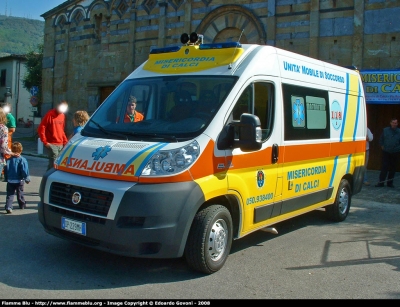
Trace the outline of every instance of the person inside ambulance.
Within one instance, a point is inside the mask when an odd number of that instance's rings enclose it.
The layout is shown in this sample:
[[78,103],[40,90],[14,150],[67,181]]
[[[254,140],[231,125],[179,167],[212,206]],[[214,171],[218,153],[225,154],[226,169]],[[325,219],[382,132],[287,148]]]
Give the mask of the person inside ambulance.
[[199,104],[197,110],[196,108],[196,112],[204,112],[208,114],[209,113],[213,113],[216,111],[215,108],[218,101],[217,100],[216,96],[212,90],[203,90],[200,94]]
[[189,92],[185,90],[181,90],[174,93],[174,100],[175,104],[172,108],[169,113],[169,119],[173,121],[177,121],[191,117],[191,115],[194,111],[192,98]]
[[[130,96],[130,98],[127,104],[126,111],[126,113],[124,117],[124,123],[135,122],[141,121],[144,119],[144,115],[137,111],[136,108],[137,104],[137,100],[135,96]],[[120,119],[117,119],[117,123],[119,120]]]

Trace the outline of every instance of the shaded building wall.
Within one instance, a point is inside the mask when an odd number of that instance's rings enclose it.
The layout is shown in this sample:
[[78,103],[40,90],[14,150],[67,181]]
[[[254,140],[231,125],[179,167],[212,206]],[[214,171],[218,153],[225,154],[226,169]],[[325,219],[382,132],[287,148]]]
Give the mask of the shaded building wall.
[[[42,115],[59,100],[66,99],[70,105],[68,119],[77,109],[85,109],[91,114],[117,85],[148,58],[149,51],[153,48],[180,44],[180,34],[195,31],[204,35],[204,42],[233,41],[248,43],[268,44],[343,66],[354,65],[361,69],[391,69],[400,67],[400,23],[396,22],[400,14],[400,1],[386,0],[303,0],[233,1],[229,4],[223,0],[145,0],[141,1],[123,0],[78,0],[65,2],[42,15],[45,20],[43,75],[43,100]],[[396,106],[384,105],[374,106],[368,105],[368,124],[377,139],[380,130],[388,124],[392,112],[399,114]],[[380,163],[380,151],[373,141],[371,145],[370,168],[378,170]],[[68,121],[68,130],[72,130],[72,123]]]
[[[4,86],[0,86],[0,106],[2,106],[6,103],[9,103],[11,107],[11,111],[18,124],[18,118],[22,118],[26,122],[29,120],[34,120],[34,114],[30,100],[31,95],[29,91],[23,87],[23,78],[27,72],[25,65],[26,61],[26,57],[23,55],[11,55],[0,57],[0,71],[5,70],[6,74],[6,78]],[[7,89],[7,88],[9,88],[9,93]]]

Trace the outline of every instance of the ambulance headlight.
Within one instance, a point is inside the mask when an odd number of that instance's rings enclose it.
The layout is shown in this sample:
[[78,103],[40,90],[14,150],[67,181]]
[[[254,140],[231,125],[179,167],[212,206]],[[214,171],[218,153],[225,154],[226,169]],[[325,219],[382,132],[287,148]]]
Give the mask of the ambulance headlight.
[[157,171],[159,171],[161,168],[160,162],[158,158],[159,157],[155,157],[152,162],[153,164],[153,168]]
[[169,172],[173,171],[173,169],[170,162],[172,162],[168,159],[166,159],[162,161],[161,166],[162,166],[161,169],[165,172]]
[[189,167],[195,162],[199,155],[200,151],[200,147],[197,141],[192,141],[189,145],[179,148],[172,150],[160,150],[150,158],[142,172],[141,176],[159,176],[176,174],[185,170]]
[[184,155],[179,153],[179,154],[176,155],[176,163],[178,167],[184,167],[184,166],[186,162],[186,160]]

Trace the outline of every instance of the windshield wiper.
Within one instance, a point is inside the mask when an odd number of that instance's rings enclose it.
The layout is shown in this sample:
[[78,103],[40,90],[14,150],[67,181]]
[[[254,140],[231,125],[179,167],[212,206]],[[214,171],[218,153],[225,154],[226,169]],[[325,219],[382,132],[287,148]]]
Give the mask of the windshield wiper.
[[148,138],[160,138],[172,141],[177,142],[177,140],[175,136],[173,135],[162,134],[154,133],[149,133],[131,132],[127,132],[128,135],[141,138],[143,137]]
[[104,128],[98,123],[93,120],[90,120],[90,122],[94,123],[104,134],[109,135],[118,136],[116,137],[122,138],[126,140],[128,140],[128,137],[124,134],[120,133],[116,133],[108,131]]

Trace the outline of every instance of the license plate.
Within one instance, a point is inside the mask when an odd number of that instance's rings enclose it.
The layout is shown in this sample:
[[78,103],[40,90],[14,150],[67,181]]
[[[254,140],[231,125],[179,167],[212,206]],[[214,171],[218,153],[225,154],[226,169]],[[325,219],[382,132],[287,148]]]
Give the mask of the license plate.
[[82,235],[86,236],[86,223],[73,220],[63,217],[62,218],[61,225],[62,229],[72,232]]

